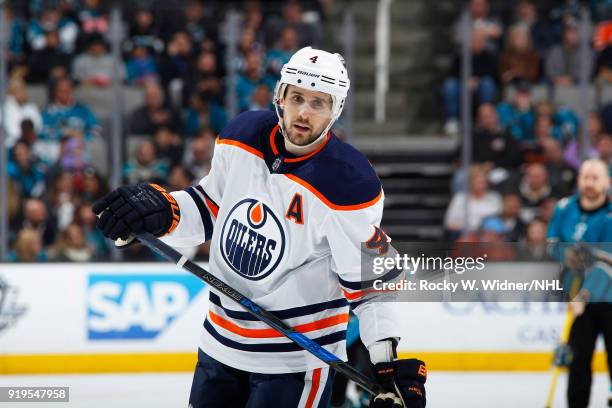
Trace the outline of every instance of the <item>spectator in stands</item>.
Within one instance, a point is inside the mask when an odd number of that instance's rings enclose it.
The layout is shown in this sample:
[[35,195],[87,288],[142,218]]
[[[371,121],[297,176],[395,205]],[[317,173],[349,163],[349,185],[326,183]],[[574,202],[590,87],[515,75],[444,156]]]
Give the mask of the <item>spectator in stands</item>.
[[52,181],[52,186],[47,196],[50,206],[50,212],[55,217],[58,230],[64,231],[73,220],[76,208],[75,184],[76,174],[65,171],[58,171]]
[[6,55],[9,71],[10,73],[15,66],[24,64],[25,60],[25,48],[24,39],[25,27],[23,21],[20,19],[15,17],[13,10],[9,5],[5,5],[5,12],[3,25],[8,28],[8,41]]
[[37,81],[43,81],[47,79],[52,68],[59,65],[60,66],[69,67],[71,57],[75,50],[75,46],[79,31],[78,27],[74,22],[67,18],[62,16],[57,8],[47,7],[40,13],[38,17],[30,21],[27,33],[28,45],[31,50],[30,59],[28,66],[30,70],[30,80]]
[[502,210],[500,214],[491,216],[484,219],[482,224],[483,226],[488,222],[495,224],[496,223],[500,225],[499,231],[503,234],[504,241],[509,242],[518,242],[524,234],[525,230],[525,224],[520,220],[519,216],[522,204],[519,196],[515,194],[510,193],[503,195],[503,199]]
[[287,26],[293,27],[297,32],[299,40],[299,48],[307,46],[311,46],[315,48],[322,43],[322,30],[318,20],[305,22],[304,18],[303,11],[299,1],[295,0],[289,0],[284,5],[282,11],[282,18],[272,16],[267,20],[265,29],[266,35],[266,45],[272,46],[277,39],[280,38],[280,33],[283,28]]
[[[590,112],[588,120],[587,127],[589,142],[589,146],[587,146],[586,157],[587,159],[598,158],[597,145],[603,130],[601,118],[598,112]],[[572,138],[567,144],[563,153],[565,163],[573,168],[573,169],[578,170],[582,161],[580,142],[577,138]]]
[[[488,190],[487,174],[480,166],[474,166],[470,169],[469,178],[469,190],[467,193],[463,191],[454,194],[446,213],[444,223],[446,232],[449,239],[453,241],[463,232],[472,232],[478,230],[484,218],[501,213],[502,203],[500,194]],[[469,218],[465,220],[465,204],[469,199]]]
[[101,0],[84,0],[82,8],[78,12],[77,17],[82,35],[87,36],[95,34],[103,36],[106,36],[109,30],[109,21],[108,16],[101,3]]
[[516,256],[514,248],[509,245],[505,245],[504,242],[509,242],[507,237],[508,231],[506,227],[499,218],[491,217],[483,220],[482,224],[477,233],[478,238],[474,241],[461,239],[460,241],[467,242],[477,242],[482,244],[475,247],[483,251],[482,252],[481,256],[486,256],[487,261],[508,261],[515,260]]
[[[77,56],[74,61],[72,70],[74,79],[84,85],[90,85],[98,87],[107,87],[112,83],[113,73],[113,58],[108,52],[106,44],[101,35],[93,35],[87,39],[86,52]],[[120,65],[119,79],[123,80],[125,73],[122,65]]]
[[148,82],[153,82],[157,80],[158,76],[158,69],[154,58],[149,51],[149,48],[136,43],[131,52],[130,58],[127,60],[125,69],[127,77],[127,83],[132,84],[142,85]]
[[180,120],[169,107],[166,106],[163,90],[157,82],[146,82],[144,85],[145,105],[135,110],[131,116],[131,133],[153,135],[158,128],[163,127],[167,127],[173,130],[180,130]]
[[203,2],[196,0],[190,0],[184,8],[183,20],[180,26],[187,32],[191,39],[196,44],[203,44],[207,42],[217,43],[218,41],[216,28],[217,24],[211,17],[206,15],[206,11]]
[[129,33],[130,37],[124,44],[124,51],[129,54],[137,47],[143,48],[151,50],[155,54],[160,54],[164,48],[164,42],[159,38],[152,11],[145,8],[141,8],[135,11]]
[[107,241],[100,230],[95,226],[97,219],[91,208],[91,204],[83,204],[77,208],[76,213],[75,222],[81,227],[87,246],[94,249],[94,259],[104,259],[104,257],[109,251]]
[[159,71],[163,86],[167,87],[170,82],[175,79],[179,79],[184,80],[189,74],[191,62],[193,55],[193,43],[186,31],[179,31],[173,34],[166,47],[166,52],[160,60],[159,67]]
[[608,46],[598,54],[597,58],[596,79],[596,83],[602,86],[608,85],[612,83],[612,46]]
[[181,138],[178,134],[174,133],[167,127],[159,127],[154,134],[154,145],[157,156],[161,160],[166,161],[168,168],[178,165],[182,160],[184,149]]
[[262,45],[265,41],[264,36],[265,32],[262,28],[262,25],[264,18],[263,8],[261,2],[257,0],[249,0],[245,2],[244,9],[243,34],[248,31],[253,33],[253,40]]
[[[538,211],[538,218],[542,220],[548,224],[548,223],[552,218],[557,201],[557,198],[552,197],[543,201],[540,205]],[[574,193],[574,191],[571,192]]]
[[540,54],[532,47],[527,25],[516,24],[509,29],[506,47],[501,53],[499,63],[500,67],[500,78],[502,83],[506,84],[524,80],[533,83],[537,82],[539,77],[540,63]]
[[236,89],[238,96],[238,103],[240,111],[245,111],[249,109],[251,97],[258,85],[262,83],[266,83],[263,73],[263,70],[261,58],[261,54],[257,52],[250,52],[246,58],[246,63],[243,71],[239,76]]
[[4,109],[0,111],[0,115],[4,114],[4,125],[6,137],[6,147],[12,147],[18,139],[22,136],[21,131],[21,125],[23,120],[27,119],[31,120],[37,132],[42,128],[42,118],[38,108],[34,103],[28,102],[27,88],[25,83],[20,77],[13,77],[8,84],[8,92],[5,101]]
[[125,165],[123,171],[123,178],[125,183],[134,184],[141,182],[151,182],[160,184],[164,184],[168,174],[168,166],[166,162],[157,158],[154,145],[150,142],[142,142],[137,149],[136,157],[129,160]]
[[530,0],[519,0],[516,5],[515,12],[516,15],[515,24],[521,24],[526,25],[530,33],[531,42],[539,53],[543,53],[547,51],[549,47],[553,45],[554,41],[553,31],[546,22],[538,17],[536,6],[534,1]]
[[187,168],[194,176],[195,180],[200,180],[209,173],[211,166],[211,162],[213,150],[214,136],[210,128],[202,128],[197,137],[192,140],[190,147],[187,151],[192,154],[185,160]]
[[547,169],[542,163],[533,163],[528,165],[518,187],[518,193],[521,198],[523,205],[521,212],[521,220],[526,224],[530,223],[533,219],[539,215],[538,210],[541,203],[549,198],[556,196],[550,183]]
[[577,137],[579,128],[579,119],[576,113],[570,108],[566,106],[561,106],[556,108],[553,118],[554,124],[560,129],[561,139],[562,143],[564,144],[573,139]]
[[21,136],[18,141],[26,144],[30,149],[37,162],[40,162],[42,169],[48,168],[48,164],[45,164],[41,157],[46,157],[46,143],[39,140],[38,135],[35,129],[34,124],[31,119],[24,119],[21,124]]
[[593,49],[589,49],[589,56],[586,60],[581,58],[580,53],[577,29],[574,24],[567,23],[564,28],[562,44],[554,46],[550,49],[545,62],[545,71],[548,79],[557,86],[571,86],[578,82],[580,75],[581,66],[586,65],[586,69],[589,73],[589,77],[592,70],[594,59]]
[[28,119],[24,119],[21,123],[21,135],[19,140],[25,143],[35,151],[36,143],[38,139],[38,135],[36,131],[35,126],[32,120]]
[[62,17],[70,20],[76,23],[77,19],[77,13],[81,5],[77,1],[71,0],[53,0],[49,1],[31,0],[31,3],[38,3],[39,5],[43,5],[43,3],[47,3],[43,6],[54,6],[60,13]]
[[[487,50],[495,54],[496,54],[499,48],[499,41],[503,33],[503,28],[501,23],[497,18],[490,16],[490,8],[488,0],[470,0],[470,11],[472,19],[472,29],[474,34],[477,31],[481,33],[484,37],[485,45]],[[462,22],[461,17],[459,19],[455,25],[454,34],[455,41],[459,44],[461,43],[465,29]]]
[[25,201],[24,206],[24,217],[22,225],[19,227],[34,229],[38,234],[41,237],[43,246],[46,247],[50,245],[54,242],[57,231],[57,227],[55,217],[49,213],[43,201],[37,198],[30,198]]
[[189,106],[184,112],[185,133],[190,136],[194,136],[198,133],[199,129],[205,126],[211,127],[215,134],[220,133],[227,123],[227,118],[224,108],[214,101],[210,99],[210,95],[205,92],[199,91],[194,91],[191,97]]
[[181,165],[176,165],[171,169],[170,174],[168,180],[168,186],[171,191],[180,191],[184,190],[192,185],[194,181],[194,176],[185,166]]
[[563,159],[563,150],[560,142],[554,139],[549,139],[541,143],[544,154],[544,164],[546,167],[549,177],[549,181],[552,186],[555,186],[556,193],[560,196],[566,196],[571,195],[576,184],[576,171],[565,163]]
[[247,55],[251,52],[262,52],[264,49],[263,42],[257,39],[257,32],[247,26],[243,31],[240,38],[238,45],[239,58],[242,66],[244,66]]
[[103,179],[101,175],[93,168],[90,168],[85,170],[83,177],[82,187],[82,191],[80,196],[83,202],[92,203],[103,196],[108,193],[108,188],[107,184]]
[[561,132],[559,128],[553,125],[553,121],[552,117],[546,114],[539,114],[541,115],[536,115],[536,119],[533,131],[536,143],[541,143],[548,139],[552,139],[560,141],[562,140]]
[[205,51],[199,54],[196,60],[195,66],[190,71],[186,81],[183,87],[183,102],[185,105],[189,104],[194,91],[202,92],[206,99],[221,102],[222,94],[222,86],[219,80],[220,74],[216,56],[213,52]]
[[268,75],[272,76],[274,81],[280,79],[280,71],[283,65],[288,62],[291,56],[298,50],[299,40],[297,32],[295,28],[291,26],[287,26],[282,29],[280,33],[280,37],[275,47],[269,50],[266,54],[264,64]]
[[58,240],[50,252],[50,258],[55,261],[64,262],[87,262],[91,260],[94,254],[94,248],[87,245],[83,231],[79,225],[75,223],[72,223],[59,235]]
[[557,109],[551,102],[545,101],[540,101],[535,105],[536,122],[534,128],[535,141],[539,141],[551,137],[563,143],[576,137],[579,123],[578,117],[570,108],[562,106]]
[[[499,243],[508,241],[507,236],[508,230],[499,217],[488,217],[483,220],[478,232],[479,238],[477,242],[490,243]],[[501,260],[499,256],[499,247],[495,245],[491,246],[487,248],[493,249],[496,254],[495,260],[497,261]],[[486,260],[492,260],[489,254]]]
[[45,169],[41,162],[33,155],[30,148],[26,143],[19,141],[14,146],[11,151],[7,165],[7,174],[13,179],[15,188],[17,189],[21,197],[25,198],[36,197],[41,197],[45,190],[45,177],[44,173]]
[[[73,82],[68,78],[64,78],[53,82],[51,88],[52,101],[42,113],[43,129],[39,136],[41,142],[46,144],[46,157],[41,157],[49,163],[53,163],[58,159],[60,151],[60,140],[65,137],[83,138],[87,141],[92,141],[99,132],[99,128],[97,120],[94,114],[89,107],[75,100],[73,92]],[[36,151],[42,153],[42,149]]]
[[92,166],[90,157],[86,150],[85,141],[81,138],[65,138],[61,140],[60,155],[57,165],[64,171],[81,174],[86,169]]
[[506,237],[508,242],[517,242],[523,235],[525,231],[525,224],[521,221],[519,216],[521,211],[522,205],[521,199],[518,195],[510,193],[511,194],[504,194],[502,210],[500,217],[506,228],[507,232]]
[[46,252],[42,246],[40,237],[36,230],[29,228],[24,228],[17,233],[17,238],[14,244],[14,251],[8,255],[11,262],[44,262],[48,260],[48,257]]
[[511,134],[517,142],[521,143],[530,142],[534,140],[533,130],[535,121],[535,115],[532,104],[531,90],[529,84],[525,82],[521,82],[516,87],[511,103],[502,102],[497,105],[497,110],[501,126]]
[[272,92],[269,87],[264,83],[260,83],[255,89],[251,97],[250,103],[249,110],[270,110],[275,108],[272,103],[273,97]]
[[610,173],[612,177],[612,135],[606,133],[602,135],[598,142],[597,147],[599,158],[609,165]]
[[529,224],[527,228],[526,241],[531,244],[546,244],[547,223],[540,218],[536,218]]
[[[493,104],[486,103],[479,106],[477,110],[477,121],[475,126],[472,147],[472,161],[480,166],[487,171],[491,185],[496,188],[512,176],[512,172],[522,162],[522,153],[516,141],[504,130],[499,125],[498,116]],[[461,168],[453,174],[451,187],[452,192],[460,191],[467,176]],[[458,146],[457,156],[459,156],[461,147],[462,146]]]
[[58,41],[58,47],[61,52],[68,55],[74,52],[76,42],[79,31],[78,26],[70,19],[61,15],[59,8],[48,6],[43,9],[38,17],[31,20],[28,29],[27,36],[29,45],[33,51],[39,51],[50,45],[49,42],[51,37],[56,36]]
[[513,169],[517,167],[521,164],[522,158],[520,150],[517,143],[507,132],[503,131],[499,124],[498,115],[494,105],[486,103],[479,106],[477,112],[477,122],[475,127],[473,149],[473,162],[483,164],[488,163],[489,168],[499,167],[507,169]]
[[7,196],[6,198],[8,214],[9,230],[9,242],[14,241],[14,235],[18,227],[14,228],[20,221],[17,219],[22,215],[21,210],[23,206],[23,202],[22,197],[16,186],[14,182],[9,176],[7,186]]
[[[483,31],[474,31],[472,38],[472,55],[473,75],[469,81],[470,92],[475,95],[477,104],[488,103],[492,102],[496,93],[497,57],[485,48],[486,41],[486,37]],[[461,57],[458,52],[454,59],[450,75],[444,82],[442,88],[442,95],[445,113],[445,119],[444,130],[446,134],[455,135],[459,133],[459,124],[460,94],[461,90],[459,77],[460,73]]]
[[528,224],[525,237],[519,245],[521,257],[520,260],[525,261],[541,261],[547,258],[547,242],[546,238],[547,228],[547,223],[540,218],[536,218]]

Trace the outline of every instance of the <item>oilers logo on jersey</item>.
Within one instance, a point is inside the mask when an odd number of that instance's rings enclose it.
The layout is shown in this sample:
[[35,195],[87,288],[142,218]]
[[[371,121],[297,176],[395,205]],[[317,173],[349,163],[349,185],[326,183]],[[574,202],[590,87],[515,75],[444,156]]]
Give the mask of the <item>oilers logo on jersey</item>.
[[285,248],[285,234],[281,223],[270,207],[262,202],[252,198],[246,198],[237,203],[231,210],[224,222],[221,232],[220,243],[222,257],[230,268],[244,277],[251,280],[259,280],[264,278],[274,271],[281,261]]

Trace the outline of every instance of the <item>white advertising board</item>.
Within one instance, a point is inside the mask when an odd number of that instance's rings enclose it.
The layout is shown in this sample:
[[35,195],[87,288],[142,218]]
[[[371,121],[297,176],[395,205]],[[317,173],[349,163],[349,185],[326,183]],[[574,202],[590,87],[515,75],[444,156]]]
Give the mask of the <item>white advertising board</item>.
[[168,264],[135,264],[58,264],[0,265],[0,277],[6,286],[7,300],[13,305],[3,304],[3,313],[13,309],[14,316],[6,321],[6,327],[0,331],[0,354],[61,353],[190,351],[197,350],[199,328],[207,311],[208,295],[205,285],[195,277]]
[[[137,369],[141,361],[149,362],[149,369],[191,370],[199,342],[200,329],[208,308],[208,289],[199,279],[169,264],[151,263],[98,264],[0,264],[0,373],[19,372],[52,372],[65,370],[71,372],[122,369]],[[566,306],[561,303],[476,302],[472,303],[426,303],[407,302],[395,304],[402,317],[398,323],[402,338],[399,348],[401,354],[428,357],[433,368],[450,369],[502,369],[524,359],[520,369],[545,369],[549,366],[550,354],[557,342],[564,323]],[[107,368],[93,367],[91,361],[102,362],[97,355],[106,355]],[[480,362],[474,366],[466,365],[465,360],[480,355]],[[602,353],[598,353],[595,366],[601,365]],[[498,356],[506,356],[502,363]],[[89,361],[84,356],[94,356]],[[134,360],[140,355],[139,363]]]

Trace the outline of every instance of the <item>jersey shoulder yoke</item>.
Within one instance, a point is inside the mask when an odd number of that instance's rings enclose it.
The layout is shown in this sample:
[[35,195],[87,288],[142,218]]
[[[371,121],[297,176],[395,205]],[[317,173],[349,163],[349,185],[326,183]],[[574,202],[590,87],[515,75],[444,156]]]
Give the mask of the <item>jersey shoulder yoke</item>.
[[326,148],[313,158],[308,164],[297,169],[288,176],[306,187],[331,208],[337,210],[355,210],[368,207],[376,203],[382,196],[382,187],[374,169],[365,156],[355,148],[333,137]]
[[272,111],[248,111],[240,114],[230,121],[224,129],[220,132],[218,143],[224,144],[237,145],[258,155],[263,157],[263,140],[267,140],[262,134],[267,135],[276,124],[278,120],[276,113]]

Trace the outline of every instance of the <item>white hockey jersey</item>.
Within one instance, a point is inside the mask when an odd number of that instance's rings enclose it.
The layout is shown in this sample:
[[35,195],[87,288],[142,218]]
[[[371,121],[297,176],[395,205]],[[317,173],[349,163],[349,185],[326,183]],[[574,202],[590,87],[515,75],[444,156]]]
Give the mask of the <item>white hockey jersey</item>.
[[[368,241],[386,243],[387,238],[378,227],[382,216],[384,197],[380,182],[370,164],[362,154],[330,133],[322,146],[306,156],[294,157],[285,152],[275,113],[270,111],[245,112],[230,122],[217,139],[210,173],[195,186],[172,194],[180,206],[181,218],[176,230],[162,239],[172,246],[193,246],[211,239],[209,268],[213,274],[346,361],[345,341],[349,307],[353,306],[360,320],[361,337],[366,346],[384,338],[399,337],[390,303],[369,301],[373,293],[362,287],[360,266],[361,244]],[[209,311],[203,324],[201,339],[201,349],[224,364],[246,371],[264,373],[281,373],[298,372],[324,367],[323,363],[270,327],[256,319],[231,300],[211,290]]]

